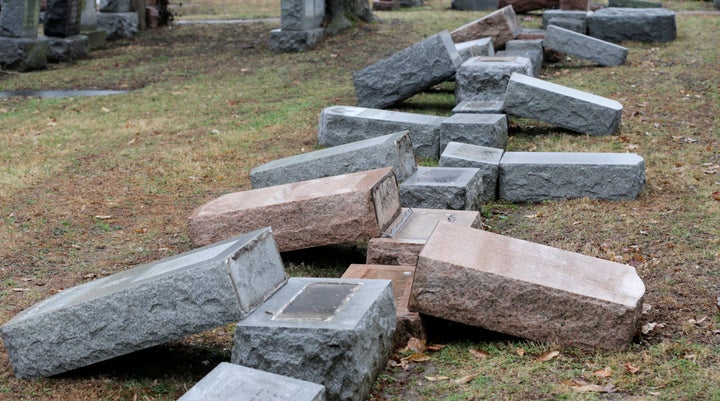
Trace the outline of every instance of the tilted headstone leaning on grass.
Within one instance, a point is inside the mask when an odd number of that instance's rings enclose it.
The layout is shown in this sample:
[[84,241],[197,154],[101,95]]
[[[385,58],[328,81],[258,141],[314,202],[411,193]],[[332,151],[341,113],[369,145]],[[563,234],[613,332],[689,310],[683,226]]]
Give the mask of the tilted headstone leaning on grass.
[[675,12],[664,8],[647,8],[643,9],[625,8],[605,8],[588,15],[588,35],[610,42],[632,41],[647,42],[667,42],[675,40],[677,35]]
[[579,33],[553,25],[549,25],[543,44],[546,48],[582,58],[593,62],[602,66],[616,66],[624,64],[628,53],[628,49],[624,47]]
[[500,48],[508,41],[516,38],[521,29],[517,16],[512,6],[508,5],[494,12],[462,26],[452,31],[451,36],[453,42],[458,43],[490,37],[495,49]]

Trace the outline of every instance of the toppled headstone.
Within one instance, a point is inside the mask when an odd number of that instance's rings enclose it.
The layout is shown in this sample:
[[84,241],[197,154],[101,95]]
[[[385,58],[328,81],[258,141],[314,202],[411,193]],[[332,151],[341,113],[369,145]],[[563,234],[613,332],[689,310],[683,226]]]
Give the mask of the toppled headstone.
[[380,235],[400,212],[400,203],[396,179],[391,168],[379,169],[240,192],[224,195],[197,208],[189,219],[190,239],[197,245],[203,245],[260,227],[271,226],[280,250],[286,251],[369,239]]
[[586,24],[579,20],[568,18],[557,17],[550,20],[549,19],[548,26],[556,26],[582,34],[587,34],[587,28]]
[[286,281],[285,271],[270,230],[266,228],[229,240],[118,273],[65,290],[39,303],[19,314],[0,328],[0,333],[17,377],[26,378],[54,375],[180,338],[241,319]]
[[457,43],[480,39],[486,37],[491,37],[495,49],[500,48],[508,41],[514,39],[521,28],[514,10],[512,6],[506,6],[494,12],[458,28],[451,33],[452,41]]
[[314,47],[324,34],[324,30],[321,25],[325,15],[325,0],[281,0],[281,28],[270,31],[270,47],[273,52],[290,52],[305,51]]
[[533,72],[532,76],[536,77],[540,75],[544,57],[543,39],[525,39],[523,40],[512,40],[507,42],[503,52],[498,52],[498,56],[503,57],[524,57],[530,60],[533,68]]
[[499,174],[499,163],[505,150],[492,147],[488,147],[456,142],[449,142],[441,155],[439,162],[439,167],[459,167],[478,168],[482,177],[483,183],[483,200],[494,200],[497,196],[497,185]]
[[634,41],[647,42],[667,42],[675,40],[677,33],[675,15],[674,11],[662,8],[647,8],[643,9],[625,8],[605,8],[592,13],[588,18],[588,29],[589,35],[610,42]]
[[342,276],[341,279],[356,279],[391,280],[393,293],[395,301],[397,317],[396,330],[394,336],[394,347],[398,348],[404,346],[410,338],[426,339],[426,335],[422,321],[418,313],[413,313],[408,310],[408,301],[414,275],[415,265],[393,265],[371,264],[351,264]]
[[524,57],[476,57],[469,59],[461,65],[457,71],[455,93],[457,102],[470,101],[503,101],[510,76],[517,72],[527,75],[533,75],[533,67],[531,61]]
[[[321,146],[335,146],[349,143],[407,130],[410,136],[415,155],[420,157],[431,158],[437,158],[439,153],[439,133],[440,123],[446,118],[437,116],[348,106],[331,106],[322,110],[320,117],[318,132],[318,141]],[[400,174],[398,178],[401,182],[405,178]]]
[[517,13],[523,14],[529,11],[540,10],[548,8],[553,8],[559,6],[559,0],[499,0],[498,7],[512,6],[513,10]]
[[630,153],[514,152],[506,152],[500,162],[499,187],[498,193],[500,199],[516,202],[536,202],[545,200],[588,197],[597,199],[620,200],[636,199],[645,186],[645,169],[643,157]]
[[88,38],[84,35],[76,35],[74,36],[60,38],[56,37],[47,37],[48,41],[47,60],[51,62],[67,62],[88,57]]
[[186,392],[178,401],[317,401],[325,401],[325,390],[322,385],[275,374],[222,361],[218,366]]
[[36,70],[45,68],[47,64],[47,60],[48,42],[47,38],[20,38],[0,37],[0,66],[5,69],[22,72]]
[[139,25],[138,14],[135,12],[113,13],[103,13],[97,13],[97,24],[99,28],[107,32],[107,40],[127,39],[133,37],[138,31],[138,23]]
[[[388,265],[404,265],[415,266],[419,254],[436,225],[440,221],[445,221],[470,227],[480,228],[482,224],[480,213],[476,211],[431,209],[417,208],[413,209],[403,208],[401,213],[396,219],[380,237],[374,238],[368,242],[366,264],[371,265],[375,264]],[[354,277],[358,278],[391,278],[389,277]],[[398,301],[397,305],[399,310],[401,305]]]
[[452,8],[458,10],[478,11],[491,10],[496,10],[498,7],[498,0],[452,0],[451,5]]
[[493,56],[495,53],[491,38],[488,37],[454,44],[461,57],[462,62],[467,61],[470,57],[487,56]]
[[442,122],[440,130],[440,147],[442,151],[452,141],[490,147],[503,149],[507,146],[508,136],[507,119],[505,114],[485,114],[457,113]]
[[439,223],[420,254],[410,300],[410,310],[528,339],[592,349],[621,350],[627,347],[637,330],[645,288],[633,267],[479,230],[446,223]]
[[495,100],[491,101],[463,101],[457,104],[452,110],[452,114],[463,113],[488,114],[499,114],[504,112],[504,100]]
[[260,188],[368,170],[384,167],[392,167],[399,182],[403,181],[413,173],[417,167],[412,147],[412,143],[408,130],[345,144],[275,160],[254,168],[250,171],[250,178],[253,188]]
[[358,102],[358,107],[383,108],[404,100],[452,77],[461,63],[461,59],[447,31],[442,31],[387,58],[379,61],[353,74],[353,81]]
[[662,8],[663,4],[659,2],[650,1],[644,0],[608,0],[608,7],[615,8]]
[[628,53],[628,49],[624,47],[553,25],[549,25],[546,36],[543,42],[544,47],[588,60],[602,66],[616,66],[624,64]]
[[417,171],[399,186],[400,195],[407,206],[414,208],[463,210],[478,210],[481,204],[483,192],[482,176],[479,169],[471,168],[427,167],[419,167]]
[[519,116],[538,119],[576,132],[592,135],[610,135],[618,131],[623,107],[619,102],[610,99],[520,74],[513,73],[508,83],[505,101],[505,112]]
[[582,28],[577,32],[583,33],[587,33],[587,20],[590,13],[586,11],[570,10],[561,10],[544,10],[542,17],[542,29],[546,29],[550,25],[550,21],[554,19],[573,20],[578,21],[578,22]]
[[37,38],[38,34],[38,25],[40,5],[40,0],[3,0],[0,12],[0,37],[21,38],[26,38],[30,39]]
[[384,368],[393,348],[393,337],[396,327],[396,311],[390,280],[366,280],[290,278],[286,285],[265,302],[263,306],[237,325],[231,361],[238,364],[325,385],[327,401],[362,401],[369,395],[374,380]]
[[48,0],[45,13],[43,35],[55,37],[65,38],[74,36],[80,34],[80,21],[81,13],[79,0]]

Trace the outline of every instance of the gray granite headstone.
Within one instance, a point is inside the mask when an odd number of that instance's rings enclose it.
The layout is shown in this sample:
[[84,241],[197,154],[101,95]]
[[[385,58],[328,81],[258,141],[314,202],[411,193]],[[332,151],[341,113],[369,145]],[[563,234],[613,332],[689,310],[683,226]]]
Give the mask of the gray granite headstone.
[[320,28],[325,15],[325,0],[281,0],[281,30],[286,31],[299,31],[310,30]]
[[48,43],[47,60],[50,62],[67,62],[87,57],[89,49],[87,36],[83,35],[76,35],[68,37],[48,37]]
[[136,12],[114,13],[104,13],[97,13],[97,24],[99,28],[105,30],[107,33],[107,39],[110,40],[125,39],[133,37],[138,31],[138,15]]
[[0,37],[0,66],[5,69],[17,71],[21,72],[42,69],[46,67],[47,63],[48,42],[47,38],[30,38]]
[[579,33],[583,34],[587,34],[587,22],[576,19],[570,18],[556,17],[548,20],[548,26],[556,26],[570,30]]
[[495,52],[491,37],[478,39],[454,44],[461,57],[462,63],[472,57],[485,56],[494,56]]
[[290,278],[286,285],[246,319],[237,324],[231,362],[254,368],[324,385],[328,401],[360,401],[366,399],[378,374],[383,370],[392,350],[394,333],[396,328],[396,309],[390,280]]
[[67,289],[23,311],[0,328],[0,334],[16,375],[25,378],[54,375],[174,340],[215,327],[238,321],[247,315],[286,281],[286,275],[271,230],[266,228],[185,253],[118,273]]
[[81,13],[79,0],[48,0],[44,20],[44,34],[48,36],[64,38],[80,34]]
[[503,149],[507,146],[508,137],[507,118],[505,114],[487,114],[457,113],[442,122],[440,130],[440,147],[443,151],[448,143],[452,141]]
[[570,19],[579,21],[586,29],[588,16],[593,13],[587,11],[569,10],[553,9],[548,10],[544,10],[542,16],[542,28],[547,30],[550,20],[557,18]]
[[315,46],[324,35],[324,28],[318,28],[316,29],[297,31],[293,31],[277,29],[270,31],[269,46],[271,51],[278,53],[287,52],[300,52],[309,50]]
[[499,166],[504,150],[496,148],[475,145],[456,142],[448,143],[439,160],[439,167],[458,167],[475,168],[479,169],[483,182],[483,195],[482,200],[494,200],[496,196]]
[[415,174],[399,185],[400,195],[408,207],[417,208],[462,210],[478,210],[481,205],[484,190],[482,176],[479,169],[475,168],[433,167],[419,167]]
[[500,101],[504,99],[507,85],[510,75],[517,72],[528,75],[533,75],[533,66],[530,60],[524,57],[510,56],[512,57],[475,57],[468,60],[461,65],[457,72],[455,93],[457,103],[465,101]]
[[556,26],[550,25],[543,43],[545,47],[557,51],[582,58],[593,62],[602,66],[616,66],[624,64],[628,53],[628,49],[624,47],[589,36]]
[[40,3],[40,0],[2,0],[2,8],[0,12],[0,36],[20,38],[36,38],[38,35],[38,30]]
[[608,7],[617,8],[662,8],[663,4],[659,2],[650,1],[644,0],[608,0]]
[[452,0],[452,8],[459,10],[476,11],[496,10],[498,7],[498,0]]
[[634,41],[647,42],[667,42],[675,40],[677,33],[675,12],[664,8],[646,8],[642,9],[626,8],[605,8],[592,13],[588,18],[588,29],[589,35],[610,42]]

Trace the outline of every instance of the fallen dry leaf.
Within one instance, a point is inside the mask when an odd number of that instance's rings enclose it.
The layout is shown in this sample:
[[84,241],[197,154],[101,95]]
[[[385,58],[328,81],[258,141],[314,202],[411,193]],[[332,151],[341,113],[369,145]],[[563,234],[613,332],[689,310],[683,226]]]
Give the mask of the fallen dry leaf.
[[610,367],[606,367],[603,369],[598,370],[594,372],[593,371],[593,375],[598,376],[596,377],[606,378],[611,376],[612,374],[612,370]]
[[419,339],[412,336],[408,341],[406,345],[401,351],[402,352],[412,351],[414,353],[422,353],[426,351],[427,347],[424,340]]
[[720,191],[714,191],[711,195],[712,199],[717,200],[715,201],[720,201]]
[[411,362],[422,362],[430,360],[429,356],[423,353],[415,353],[401,359],[401,361],[403,360]]
[[650,322],[642,326],[641,330],[643,334],[647,334],[651,331],[653,331],[657,326],[657,328],[661,328],[665,327],[665,323],[660,323]]
[[608,393],[612,393],[616,391],[614,385],[610,383],[604,386],[593,384],[588,383],[583,380],[568,380],[563,383],[570,387],[574,390],[580,392],[593,392]]
[[623,365],[628,373],[633,374],[637,373],[640,369],[639,367],[632,364],[628,362]]
[[453,380],[452,383],[457,384],[466,384],[470,382],[476,377],[479,375],[477,374],[470,374],[472,375],[467,375],[457,379]]
[[550,351],[545,353],[544,353],[537,357],[535,361],[542,362],[546,362],[551,360],[560,355],[560,351]]
[[472,355],[478,359],[483,360],[487,359],[490,356],[489,352],[479,349],[470,349],[469,351]]
[[107,108],[103,107],[102,106],[101,111],[102,111],[106,113],[109,113],[111,110]]
[[436,381],[440,381],[449,380],[449,377],[445,376],[425,376],[425,379],[432,382]]
[[516,354],[521,357],[525,355],[525,350],[522,348],[517,348],[516,350]]
[[442,344],[435,344],[433,345],[428,345],[427,348],[428,351],[438,351],[444,348],[446,346]]

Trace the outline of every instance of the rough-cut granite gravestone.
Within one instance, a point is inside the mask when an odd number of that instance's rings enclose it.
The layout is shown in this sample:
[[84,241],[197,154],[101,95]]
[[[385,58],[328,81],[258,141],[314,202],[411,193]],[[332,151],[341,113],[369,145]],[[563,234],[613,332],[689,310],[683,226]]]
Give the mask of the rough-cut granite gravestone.
[[47,38],[12,38],[0,37],[0,66],[5,69],[17,71],[21,72],[42,69],[46,67],[47,61],[48,42]]
[[202,245],[233,236],[237,233],[271,225],[280,250],[285,251],[369,239],[380,235],[400,212],[400,202],[396,179],[390,167],[374,170],[240,192],[224,195],[196,209],[189,220],[190,239],[197,245]]
[[446,223],[439,223],[420,254],[410,299],[410,310],[537,341],[556,343],[590,349],[623,350],[636,334],[645,288],[633,267],[479,230]]
[[576,20],[580,22],[585,29],[582,33],[587,33],[587,19],[590,12],[584,11],[562,10],[544,10],[542,17],[542,29],[547,29],[548,25],[550,25],[550,20],[557,18],[570,19]]
[[279,375],[226,362],[221,362],[218,366],[186,392],[178,401],[326,401],[324,386],[318,384]]
[[400,195],[407,206],[414,208],[444,209],[459,210],[478,210],[481,204],[484,190],[482,176],[478,168],[419,167],[417,171],[399,186]]
[[[439,153],[439,133],[440,123],[446,118],[437,116],[349,106],[333,106],[323,109],[320,116],[318,132],[318,141],[321,146],[335,146],[349,143],[407,130],[409,131],[413,149],[416,156],[428,158],[437,158]],[[400,173],[399,180],[404,179]]]
[[440,129],[440,148],[442,152],[451,141],[503,149],[507,147],[508,135],[507,118],[505,114],[487,114],[457,113],[442,122]]
[[503,53],[497,54],[504,57],[513,56],[518,56],[530,59],[533,67],[533,72],[532,76],[536,77],[540,75],[544,59],[543,39],[526,39],[524,40],[512,40],[507,42]]
[[88,57],[88,38],[84,35],[75,35],[75,36],[59,38],[55,37],[47,37],[48,41],[47,60],[51,62],[66,62]]
[[[366,263],[371,264],[394,265],[408,265],[415,266],[419,254],[438,221],[445,221],[470,227],[480,228],[482,224],[481,217],[478,211],[430,209],[417,208],[413,209],[403,208],[399,217],[392,223],[381,237],[371,239],[368,243],[366,258]],[[372,278],[370,277],[355,277],[359,278]]]
[[589,35],[610,42],[634,41],[647,42],[667,42],[675,40],[677,34],[675,12],[664,8],[648,8],[644,9],[622,8],[604,8],[589,15],[587,22]]
[[498,7],[498,0],[452,0],[451,5],[452,8],[458,10],[478,11],[491,10],[496,10]]
[[553,8],[559,6],[559,0],[499,0],[498,7],[512,6],[513,10],[517,13],[527,13],[528,11],[539,10],[547,8]]
[[500,114],[504,112],[504,98],[503,100],[485,101],[463,101],[457,104],[452,110],[452,114],[463,113],[488,114]]
[[286,31],[279,29],[275,29],[270,32],[269,46],[271,51],[278,53],[283,52],[300,52],[309,50],[316,46],[317,44],[324,35],[324,29],[320,28],[302,31]]
[[128,13],[131,9],[131,0],[100,0],[99,5],[99,11],[107,13]]
[[491,38],[487,37],[479,39],[455,44],[457,50],[461,57],[462,62],[467,61],[470,57],[487,56],[493,56],[495,53]]
[[238,364],[325,385],[327,401],[360,401],[367,397],[378,374],[383,370],[392,350],[394,333],[396,328],[396,311],[390,280],[361,280],[290,278],[285,286],[248,317],[237,325],[231,361]]
[[628,49],[624,47],[589,36],[556,26],[550,25],[547,30],[546,36],[542,44],[547,48],[586,59],[602,66],[616,66],[624,64],[628,53]]
[[498,193],[500,199],[516,202],[536,202],[545,200],[588,197],[597,199],[620,200],[636,199],[645,186],[645,171],[644,160],[641,156],[631,153],[590,153],[506,152],[500,162]]
[[250,173],[250,178],[253,188],[259,188],[362,171],[385,167],[392,167],[399,182],[405,181],[417,168],[409,132],[402,131],[395,133],[309,152],[275,160],[253,168]]
[[483,184],[483,200],[494,200],[497,196],[497,185],[499,174],[499,163],[505,150],[496,148],[456,142],[449,142],[441,155],[439,162],[439,167],[459,167],[478,168],[482,176]]
[[0,12],[0,37],[25,38],[36,38],[38,35],[38,25],[40,5],[40,0],[3,0]]
[[462,61],[448,32],[442,31],[391,56],[375,63],[353,74],[353,81],[359,107],[384,108],[401,101],[448,79],[454,75]]
[[615,8],[662,8],[663,4],[659,2],[650,1],[642,0],[608,0],[608,7]]
[[351,264],[342,276],[341,279],[356,279],[391,280],[393,293],[395,301],[397,322],[394,337],[394,347],[399,348],[405,346],[410,338],[426,339],[426,335],[422,321],[419,314],[408,311],[408,301],[414,275],[415,265],[394,265],[368,264]]
[[281,29],[284,31],[300,31],[316,29],[321,27],[325,13],[325,0],[281,0]]
[[476,57],[469,59],[461,65],[457,71],[455,93],[457,102],[470,101],[500,101],[504,99],[509,79],[513,73],[520,73],[528,75],[533,75],[533,66],[530,60],[524,57],[514,57]]
[[79,0],[48,0],[45,13],[44,22],[44,34],[48,36],[64,38],[80,34],[80,21],[81,13]]
[[127,39],[133,37],[138,31],[138,14],[135,12],[126,12],[122,13],[97,13],[97,24],[99,28],[107,32],[107,40]]
[[559,17],[555,17],[548,21],[548,26],[556,26],[582,34],[587,34],[587,27],[586,23],[577,19]]
[[101,29],[98,29],[97,22],[97,4],[95,1],[85,0],[81,1],[82,6],[80,32],[88,38],[88,48],[92,50],[100,48],[105,45],[107,37],[107,32]]
[[266,228],[223,242],[121,272],[65,290],[35,305],[19,314],[0,328],[0,333],[17,377],[26,378],[54,375],[139,350],[151,347],[241,319],[286,281],[286,274],[270,229]]
[[460,27],[455,30],[451,33],[452,41],[457,43],[480,39],[491,36],[494,48],[502,48],[506,42],[515,38],[521,29],[516,15],[511,6],[506,6],[488,15]]
[[620,123],[623,106],[617,101],[517,73],[513,73],[508,83],[505,101],[505,111],[510,114],[541,120],[579,133],[594,135],[611,135],[617,131]]

